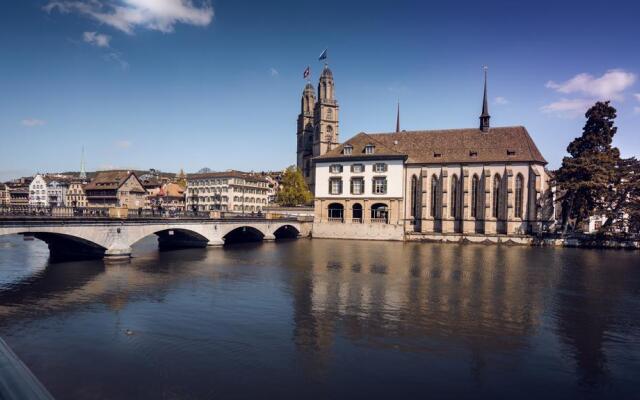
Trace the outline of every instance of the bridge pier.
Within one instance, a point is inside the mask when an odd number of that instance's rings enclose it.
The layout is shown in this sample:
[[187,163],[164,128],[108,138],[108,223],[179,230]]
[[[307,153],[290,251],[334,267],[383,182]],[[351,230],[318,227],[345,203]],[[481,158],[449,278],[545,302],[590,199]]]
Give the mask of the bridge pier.
[[215,238],[217,239],[210,239],[208,243],[207,244],[208,247],[220,247],[224,245],[224,240],[219,238]]
[[263,237],[263,241],[275,241],[276,239],[275,235],[271,233],[268,234],[267,234]]
[[118,247],[114,248],[111,248],[105,251],[104,258],[110,260],[114,260],[127,259],[131,257],[132,251],[131,247]]

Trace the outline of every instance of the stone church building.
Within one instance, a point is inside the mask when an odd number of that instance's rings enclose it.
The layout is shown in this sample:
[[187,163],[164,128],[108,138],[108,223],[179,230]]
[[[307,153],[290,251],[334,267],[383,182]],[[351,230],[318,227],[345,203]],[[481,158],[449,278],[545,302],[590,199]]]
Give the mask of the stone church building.
[[298,163],[314,190],[315,208],[314,237],[395,240],[443,240],[498,241],[507,240],[524,243],[530,240],[531,234],[541,230],[546,222],[543,217],[544,200],[549,191],[549,178],[545,168],[546,162],[524,126],[491,127],[488,109],[486,79],[480,120],[478,128],[436,130],[400,131],[399,125],[394,133],[360,133],[342,144],[338,144],[337,105],[333,96],[333,75],[326,67],[319,85],[320,95],[316,103],[312,86],[306,85],[298,127]]

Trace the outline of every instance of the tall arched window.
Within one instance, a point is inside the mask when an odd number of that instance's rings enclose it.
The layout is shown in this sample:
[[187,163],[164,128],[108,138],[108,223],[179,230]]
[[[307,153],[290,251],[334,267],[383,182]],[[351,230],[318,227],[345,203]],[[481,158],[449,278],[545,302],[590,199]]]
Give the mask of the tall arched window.
[[434,175],[433,174],[431,181],[431,193],[430,216],[435,218],[437,215],[436,211],[438,202],[437,203],[438,189],[438,178]]
[[416,217],[418,216],[417,208],[418,204],[418,181],[417,177],[413,174],[411,181],[411,216]]
[[515,187],[515,217],[522,218],[523,206],[523,187],[524,179],[522,175],[518,174],[516,178]]
[[451,208],[450,213],[451,217],[455,217],[454,218],[458,216],[459,198],[458,183],[458,179],[456,175],[453,175],[451,181]]
[[499,218],[500,213],[499,212],[501,189],[500,191],[501,180],[500,177],[497,173],[494,177],[493,188],[493,203],[492,216],[495,218]]
[[472,179],[471,198],[471,216],[475,218],[479,217],[478,216],[479,204],[479,180],[478,175],[474,174]]

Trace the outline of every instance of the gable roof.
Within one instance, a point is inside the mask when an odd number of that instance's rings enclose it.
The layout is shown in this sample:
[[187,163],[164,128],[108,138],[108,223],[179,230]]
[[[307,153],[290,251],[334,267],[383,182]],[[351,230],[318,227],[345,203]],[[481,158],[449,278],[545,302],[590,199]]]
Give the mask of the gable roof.
[[[523,126],[491,128],[487,133],[476,128],[440,130],[410,131],[371,134],[360,133],[336,148],[314,159],[318,161],[327,161],[358,158],[375,158],[399,156],[407,156],[407,163],[430,164],[455,163],[519,162],[528,162],[547,163],[528,133]],[[376,146],[374,155],[364,155],[364,147],[370,142]],[[352,155],[343,154],[344,145],[353,145]]]
[[[85,191],[92,190],[116,190],[125,183],[130,176],[133,176],[142,188],[142,184],[134,173],[130,171],[120,170],[115,171],[104,171],[98,172],[94,178],[85,187]],[[139,191],[144,193],[144,187]]]

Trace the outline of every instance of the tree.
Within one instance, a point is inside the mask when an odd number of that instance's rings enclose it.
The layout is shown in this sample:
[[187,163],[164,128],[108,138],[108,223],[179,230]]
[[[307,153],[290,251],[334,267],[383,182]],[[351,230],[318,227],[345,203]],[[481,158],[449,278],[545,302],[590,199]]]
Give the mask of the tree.
[[309,190],[301,171],[294,166],[289,166],[283,173],[280,185],[280,189],[277,195],[277,202],[283,206],[294,206],[311,203],[313,196]]
[[640,222],[640,161],[633,157],[625,159],[619,159],[614,171],[614,179],[611,183],[601,205],[599,212],[603,214],[607,219],[600,229],[601,233],[612,229],[623,230],[630,227],[633,232],[638,232],[638,222]]
[[557,172],[556,178],[560,191],[565,194],[561,197],[563,212],[563,227],[565,232],[570,219],[575,220],[575,226],[579,224],[599,209],[603,209],[605,198],[615,179],[615,168],[620,158],[619,150],[611,146],[613,137],[618,129],[613,125],[616,117],[616,110],[607,102],[598,102],[587,111],[585,115],[587,119],[581,136],[573,140],[567,148],[570,156],[563,159],[562,166]]

